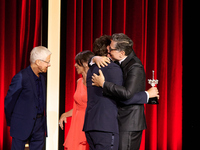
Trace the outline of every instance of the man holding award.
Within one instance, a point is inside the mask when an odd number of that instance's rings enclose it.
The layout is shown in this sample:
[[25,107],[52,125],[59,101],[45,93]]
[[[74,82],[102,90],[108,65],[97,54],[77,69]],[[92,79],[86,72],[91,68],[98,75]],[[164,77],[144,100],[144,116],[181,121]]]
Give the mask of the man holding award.
[[[93,85],[100,86],[103,88],[103,94],[106,96],[120,97],[122,99],[119,103],[118,113],[119,133],[120,142],[119,143],[119,150],[125,150],[129,149],[134,150],[139,150],[141,141],[142,133],[143,130],[146,129],[146,122],[144,112],[144,104],[148,102],[150,98],[159,97],[158,93],[158,89],[155,87],[150,88],[148,91],[145,91],[145,75],[144,68],[141,62],[137,57],[134,52],[132,48],[133,44],[132,40],[127,36],[122,33],[117,34],[113,34],[111,43],[109,48],[109,52],[112,60],[117,61],[122,68],[124,81],[122,86],[117,85],[110,82],[105,81],[103,74],[100,70],[98,77],[95,73],[92,80],[94,82]],[[104,59],[97,57],[93,58],[93,62],[96,62],[98,66],[105,65],[105,57]]]

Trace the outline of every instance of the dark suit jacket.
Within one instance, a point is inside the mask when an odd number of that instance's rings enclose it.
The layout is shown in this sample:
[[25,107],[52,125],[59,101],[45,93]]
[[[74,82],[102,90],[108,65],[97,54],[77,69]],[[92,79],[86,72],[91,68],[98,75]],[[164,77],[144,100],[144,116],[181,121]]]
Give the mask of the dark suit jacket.
[[[119,111],[118,115],[119,125],[120,131],[138,131],[146,129],[146,122],[144,112],[144,106],[143,104],[147,102],[147,97],[145,92],[145,74],[143,66],[141,62],[136,56],[133,51],[123,62],[122,61],[121,67],[123,71],[123,75],[124,81],[123,86],[116,85],[110,82],[106,81],[104,84],[103,91],[104,95],[111,96],[119,97],[122,99],[121,100],[119,104]],[[133,101],[142,102],[140,103],[136,103],[136,105],[131,105],[135,102]]]
[[[118,110],[116,102],[116,99],[112,99],[108,97],[103,96],[102,89],[101,87],[92,86],[92,77],[93,73],[99,74],[99,69],[95,63],[88,71],[87,76],[87,87],[88,99],[84,125],[83,131],[87,132],[90,131],[98,131],[109,132],[118,133],[119,131],[117,118]],[[112,62],[107,66],[102,68],[101,68],[106,80],[118,85],[122,85],[123,79],[123,74],[121,68],[116,64]]]
[[[22,140],[26,140],[30,135],[32,130],[33,129],[37,114],[38,98],[37,92],[36,89],[36,85],[34,79],[33,73],[30,66],[22,70],[14,76],[11,83],[9,87],[9,89],[5,98],[5,113],[8,127],[9,125],[10,127],[10,134],[11,136]],[[46,89],[45,80],[44,76],[41,73],[41,79],[43,88],[44,104],[44,110],[46,110]],[[45,129],[47,129],[46,124],[46,111],[45,112],[45,124],[44,122]]]

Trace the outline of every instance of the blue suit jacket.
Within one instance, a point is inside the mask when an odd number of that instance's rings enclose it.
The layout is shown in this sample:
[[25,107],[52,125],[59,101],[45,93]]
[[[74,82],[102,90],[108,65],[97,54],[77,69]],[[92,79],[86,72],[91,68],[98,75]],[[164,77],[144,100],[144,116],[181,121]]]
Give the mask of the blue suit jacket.
[[[86,112],[85,117],[84,127],[83,129],[85,132],[90,131],[95,131],[112,132],[117,133],[119,132],[118,125],[117,114],[118,116],[117,100],[115,97],[114,99],[107,97],[103,96],[103,89],[100,87],[92,86],[92,77],[93,73],[99,74],[99,69],[96,64],[92,66],[91,66],[87,74],[87,87],[88,99]],[[105,80],[113,83],[118,85],[122,85],[123,79],[123,74],[121,69],[120,66],[112,62],[107,66],[102,68],[101,69],[105,77]]]
[[[7,123],[8,126],[10,126],[10,134],[11,136],[22,140],[26,140],[30,135],[32,130],[33,129],[37,114],[38,98],[37,92],[36,91],[36,87],[34,79],[33,73],[30,66],[22,70],[14,76],[11,83],[9,87],[9,89],[5,98],[5,111]],[[44,121],[45,130],[47,129],[46,124],[46,90],[45,79],[43,75],[41,73],[41,78],[44,98],[45,122]]]

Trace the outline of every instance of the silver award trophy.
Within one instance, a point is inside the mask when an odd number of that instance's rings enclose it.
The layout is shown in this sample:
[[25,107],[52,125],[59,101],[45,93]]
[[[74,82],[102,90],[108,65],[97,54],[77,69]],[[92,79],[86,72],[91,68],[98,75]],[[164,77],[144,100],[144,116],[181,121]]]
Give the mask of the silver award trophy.
[[[148,83],[153,87],[157,84],[158,84],[158,80],[156,79],[155,81],[154,76],[154,70],[152,70],[152,79],[148,79]],[[153,97],[155,98],[149,98],[149,100],[148,104],[159,104],[158,101],[157,97]]]

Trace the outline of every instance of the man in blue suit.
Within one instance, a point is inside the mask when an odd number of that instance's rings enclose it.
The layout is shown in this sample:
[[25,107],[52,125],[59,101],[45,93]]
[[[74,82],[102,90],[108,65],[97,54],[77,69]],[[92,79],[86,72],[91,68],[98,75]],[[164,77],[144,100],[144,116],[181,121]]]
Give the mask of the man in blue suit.
[[[92,86],[92,77],[93,73],[98,73],[99,69],[97,65],[92,65],[88,71],[87,76],[87,87],[88,99],[86,112],[85,117],[84,127],[83,130],[85,131],[87,140],[89,144],[90,148],[90,150],[118,150],[119,140],[119,134],[118,123],[117,118],[118,110],[116,102],[117,98],[111,98],[103,96],[102,89],[102,88],[94,86]],[[116,84],[121,85],[122,85],[123,80],[123,76],[121,68],[116,63],[112,62],[105,67],[100,70],[104,73],[106,80],[107,80]],[[111,41],[110,40],[111,37],[105,35],[95,40],[93,47],[93,51],[95,55],[102,56],[107,56],[108,53],[107,46],[109,46]]]
[[50,60],[51,52],[46,48],[42,46],[39,46],[32,49],[30,56],[30,66],[22,70],[14,76],[9,87],[9,89],[5,98],[5,113],[8,127],[10,125],[10,134],[12,137],[12,150],[24,150],[26,142],[29,141],[29,146],[30,150],[42,150],[44,145],[45,137],[47,132],[46,117],[46,90],[45,79],[43,73],[47,73],[47,68],[50,67]]

